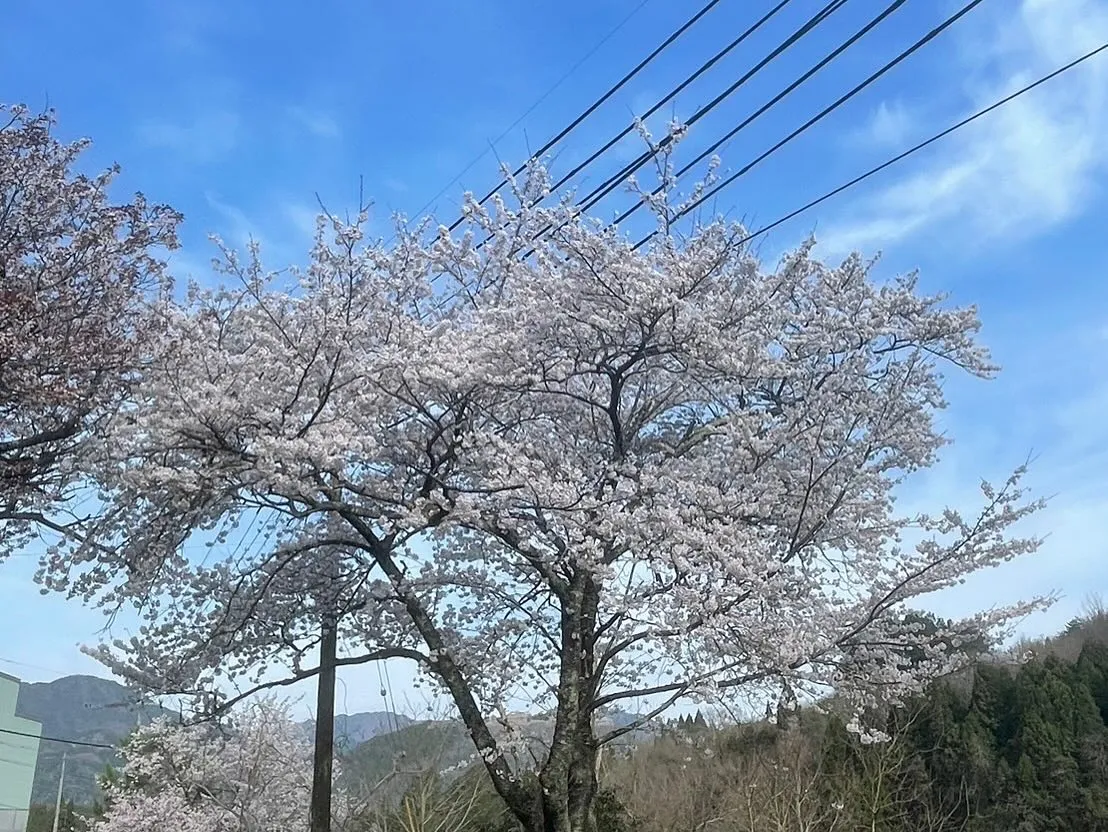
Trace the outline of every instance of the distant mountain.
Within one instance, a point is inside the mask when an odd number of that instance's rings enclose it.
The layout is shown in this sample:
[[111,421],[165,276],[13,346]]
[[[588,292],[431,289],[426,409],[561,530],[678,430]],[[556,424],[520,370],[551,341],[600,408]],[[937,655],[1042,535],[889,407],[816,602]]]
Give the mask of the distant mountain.
[[[352,714],[335,714],[335,746],[340,749],[352,749],[373,738],[405,728],[413,724],[413,720],[407,717],[389,712],[364,712]],[[309,733],[314,732],[315,720],[307,720],[299,724]]]
[[[69,676],[45,683],[22,683],[16,710],[18,715],[41,723],[43,736],[116,746],[137,726],[167,713],[160,708],[138,702],[134,693],[114,681],[93,676]],[[109,764],[118,761],[115,752],[110,749],[45,742],[41,742],[32,795],[33,802],[52,803],[55,798],[63,753],[67,756],[65,796],[78,804],[90,803],[97,794],[97,778]]]
[[395,732],[379,735],[342,754],[340,769],[343,780],[350,791],[364,798],[398,797],[426,772],[447,774],[453,771],[458,773],[472,762],[474,747],[464,725],[457,721],[426,721],[411,724]]
[[606,716],[604,720],[612,725],[616,727],[624,727],[632,724],[641,719],[640,715],[619,711],[614,711]]
[[[421,771],[460,772],[476,758],[466,729],[457,721],[419,721],[387,712],[365,712],[335,715],[336,744],[347,783],[359,791],[378,789],[382,779],[391,783],[390,792]],[[43,736],[104,745],[118,745],[139,725],[171,713],[161,708],[139,702],[133,692],[111,680],[89,676],[68,676],[46,683],[23,683],[17,705],[17,715],[43,723]],[[113,749],[45,742],[41,743],[32,796],[34,803],[54,803],[62,759],[66,755],[65,797],[79,805],[89,805],[98,795],[97,779],[108,765],[119,764]],[[553,727],[549,715],[512,714],[513,732],[526,739],[536,753],[540,752]],[[633,715],[615,712],[600,721],[610,727],[627,725],[637,718]],[[618,745],[636,745],[651,735],[640,728],[619,739]],[[309,735],[314,728],[313,720],[300,723]],[[494,725],[494,734],[503,730]]]
[[[365,797],[397,798],[426,773],[435,772],[449,779],[460,775],[478,760],[471,737],[463,724],[458,720],[414,721],[397,731],[373,737],[341,755],[341,770],[348,788]],[[521,750],[524,765],[531,765],[531,754],[541,760],[553,730],[553,720],[550,714],[521,714],[509,715],[510,728],[530,751]],[[626,749],[653,740],[657,734],[652,727],[634,729],[614,741],[614,747]],[[631,725],[640,718],[636,715],[616,711],[598,720],[598,728],[603,731]],[[505,728],[497,722],[489,726],[497,738],[504,736]]]
[[[17,715],[42,723],[44,736],[95,744],[118,745],[138,726],[171,713],[159,707],[139,702],[133,692],[117,682],[99,677],[78,675],[63,677],[48,683],[25,683],[21,685],[17,708]],[[66,757],[65,797],[80,805],[90,804],[98,794],[97,780],[107,766],[120,763],[117,754],[110,749],[42,741],[32,793],[32,802],[52,804],[56,796],[63,752]],[[384,734],[413,725],[408,717],[384,712],[348,714],[338,714],[335,719],[336,746],[340,751],[352,749]],[[310,733],[314,728],[314,720],[300,723]]]

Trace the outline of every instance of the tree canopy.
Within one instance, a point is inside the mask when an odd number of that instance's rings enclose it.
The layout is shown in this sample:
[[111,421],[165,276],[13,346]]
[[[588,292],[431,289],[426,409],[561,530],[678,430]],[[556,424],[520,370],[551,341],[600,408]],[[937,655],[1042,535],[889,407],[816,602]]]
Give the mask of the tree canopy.
[[[674,192],[648,198],[662,232],[642,247],[561,201],[549,207],[546,172],[535,167],[508,199],[468,203],[460,232],[400,227],[393,245],[364,239],[365,214],[350,223],[322,217],[307,267],[268,272],[256,247],[245,255],[223,248],[224,287],[191,287],[186,300],[159,306],[164,325],[130,396],[84,461],[103,489],[105,510],[85,539],[60,546],[43,578],[49,587],[108,602],[140,600],[150,622],[135,639],[99,650],[100,659],[157,692],[211,693],[219,682],[286,660],[306,676],[302,663],[321,617],[342,608],[340,634],[367,658],[410,659],[454,702],[501,798],[529,828],[586,829],[597,790],[597,750],[639,723],[596,732],[598,711],[648,697],[651,717],[681,699],[709,703],[763,689],[833,690],[858,712],[881,701],[896,701],[963,660],[950,643],[991,638],[1039,600],[991,611],[928,634],[903,618],[908,602],[1037,547],[1010,528],[1039,505],[1025,497],[1018,471],[1001,486],[982,485],[982,506],[973,516],[945,506],[931,516],[901,516],[893,492],[907,476],[932,464],[945,441],[934,425],[946,370],[989,377],[995,369],[977,339],[977,313],[920,293],[914,274],[878,283],[859,254],[832,265],[816,258],[809,240],[768,270],[749,250],[742,226],[710,221],[681,236],[670,222],[683,208]],[[524,784],[491,726],[509,703],[521,701],[554,711],[554,737],[538,768],[539,795]],[[211,543],[211,558],[190,557],[186,547]]]
[[167,206],[151,204],[139,193],[129,203],[113,204],[107,195],[118,167],[90,177],[75,170],[88,141],[63,144],[52,135],[52,114],[31,115],[25,108],[0,106],[0,557],[15,549],[37,525],[65,526],[61,516],[74,510],[66,501],[84,478],[78,455],[93,431],[126,401],[126,390],[145,354],[145,346],[158,322],[152,304],[169,286],[162,253],[177,246],[175,231],[181,216]]

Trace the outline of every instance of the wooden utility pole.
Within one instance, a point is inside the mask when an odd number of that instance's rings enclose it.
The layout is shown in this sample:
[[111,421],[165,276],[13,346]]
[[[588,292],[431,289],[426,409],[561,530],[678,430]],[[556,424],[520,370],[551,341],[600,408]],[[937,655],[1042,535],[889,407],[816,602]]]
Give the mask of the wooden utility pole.
[[334,720],[337,650],[337,626],[333,617],[327,615],[322,622],[321,634],[314,745],[313,780],[310,808],[310,832],[331,832],[331,820],[332,776],[334,751]]
[[53,821],[53,832],[58,832],[59,828],[60,814],[62,804],[67,752],[63,752],[57,795],[56,800],[55,813]]

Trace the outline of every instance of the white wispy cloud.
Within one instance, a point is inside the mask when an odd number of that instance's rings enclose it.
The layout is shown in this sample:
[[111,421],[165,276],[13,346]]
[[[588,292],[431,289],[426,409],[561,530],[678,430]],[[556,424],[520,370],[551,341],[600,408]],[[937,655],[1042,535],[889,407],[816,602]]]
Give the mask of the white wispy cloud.
[[149,146],[171,151],[179,156],[198,163],[210,162],[230,154],[240,143],[243,132],[243,124],[237,113],[227,110],[216,110],[199,114],[192,121],[150,119],[140,123],[137,129],[139,139]]
[[330,139],[339,138],[342,133],[341,127],[333,116],[325,112],[295,105],[287,108],[286,112],[290,119],[301,128],[316,137]]
[[[1039,551],[966,577],[965,583],[921,599],[922,605],[945,617],[959,618],[987,608],[1012,604],[1044,595],[1056,595],[1055,605],[1030,617],[1017,628],[1022,635],[1037,636],[1058,631],[1070,618],[1078,614],[1086,597],[1091,594],[1108,595],[1108,579],[1102,570],[1108,551],[1100,526],[1108,508],[1108,490],[1090,488],[1094,481],[1079,478],[1075,483],[1067,481],[1067,469],[1073,461],[1054,452],[1034,458],[1024,483],[1032,489],[1032,497],[1047,497],[1047,507],[1019,524],[1013,533],[1043,540]],[[1019,448],[1011,448],[1005,458],[988,460],[968,443],[958,443],[946,454],[944,462],[915,481],[899,507],[908,515],[920,510],[934,512],[949,504],[971,517],[982,501],[975,485],[982,476],[999,485],[1009,471],[1022,462]]]
[[252,241],[258,244],[263,262],[269,268],[283,269],[293,264],[302,262],[310,251],[315,232],[315,220],[319,210],[314,205],[292,198],[274,195],[262,205],[253,202],[246,209],[209,190],[204,195],[206,203],[220,219],[212,230],[233,249],[243,253]]
[[223,221],[219,227],[212,230],[233,248],[244,251],[252,241],[258,243],[264,251],[273,251],[267,238],[260,230],[259,224],[246,214],[241,208],[225,201],[213,192],[207,190],[203,196],[209,206]]
[[1102,565],[1108,561],[1108,545],[1101,530],[1108,508],[1108,380],[1108,370],[1089,358],[1105,346],[1098,321],[1082,325],[1069,322],[1057,332],[1022,332],[1023,339],[1005,349],[1004,361],[1013,372],[1004,371],[996,380],[956,388],[951,409],[940,415],[940,424],[955,439],[937,466],[913,478],[905,488],[898,508],[908,514],[951,506],[970,514],[982,502],[976,484],[982,477],[995,483],[1003,480],[1016,466],[1031,458],[1025,482],[1035,496],[1048,498],[1047,507],[1021,524],[1019,534],[1044,538],[1039,552],[969,577],[964,584],[928,598],[928,606],[943,615],[962,616],[984,608],[1056,592],[1061,597],[1055,606],[1026,620],[1019,629],[1022,634],[1034,636],[1056,631],[1080,611],[1087,594],[1108,595],[1108,575]]
[[203,247],[196,249],[182,248],[170,253],[166,259],[170,273],[180,285],[184,285],[191,281],[196,281],[203,284],[212,282],[214,275],[212,260],[217,250],[209,244],[205,243]]
[[882,100],[872,112],[866,122],[860,129],[850,132],[847,137],[848,143],[871,148],[887,149],[905,146],[913,133],[919,129],[918,118],[902,100]]
[[307,238],[307,245],[314,236],[316,228],[316,221],[320,211],[319,207],[291,200],[286,200],[280,203],[280,210],[286,222],[299,234]]
[[[1108,65],[1108,59],[1101,56],[1009,104],[939,143],[926,160],[867,196],[848,204],[838,219],[821,225],[821,248],[834,253],[885,247],[926,231],[956,232],[969,241],[991,241],[1017,229],[1023,235],[1053,226],[1080,213],[1097,189],[1097,177],[1108,165]],[[1098,0],[1023,0],[1014,14],[1010,6],[1000,8],[992,26],[975,30],[975,36],[956,39],[950,63],[951,79],[970,92],[963,114],[973,112],[1101,44],[1108,35],[1108,6]],[[901,126],[891,111],[878,110],[868,129],[872,134],[889,136]],[[922,138],[943,124],[914,125],[900,146]]]

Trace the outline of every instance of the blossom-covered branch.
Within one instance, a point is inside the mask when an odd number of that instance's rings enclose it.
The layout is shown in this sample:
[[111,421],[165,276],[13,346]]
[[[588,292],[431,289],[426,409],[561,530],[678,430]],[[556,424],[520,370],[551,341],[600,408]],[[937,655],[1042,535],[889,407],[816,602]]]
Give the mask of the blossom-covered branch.
[[[279,287],[255,248],[245,261],[225,250],[226,287],[191,290],[185,304],[164,303],[165,330],[135,390],[136,405],[115,420],[91,465],[110,503],[89,538],[58,548],[42,577],[48,586],[102,601],[153,597],[150,629],[102,657],[135,674],[179,667],[181,684],[208,685],[219,671],[242,676],[271,651],[304,645],[323,601],[297,606],[296,599],[333,587],[325,602],[348,610],[343,637],[375,651],[415,651],[422,669],[456,705],[499,794],[527,828],[584,829],[597,787],[597,710],[632,697],[726,699],[771,682],[836,691],[859,711],[912,690],[953,660],[941,637],[902,624],[911,601],[1037,547],[1012,529],[1035,508],[1016,476],[1004,488],[983,487],[985,505],[972,520],[949,508],[932,517],[901,517],[893,503],[904,478],[934,463],[945,441],[933,424],[947,370],[990,377],[996,370],[977,340],[977,313],[920,293],[914,274],[876,281],[873,264],[855,255],[833,265],[816,260],[810,240],[768,269],[740,244],[741,227],[712,221],[679,238],[662,203],[655,207],[666,233],[637,250],[621,232],[559,206],[537,207],[549,186],[539,167],[508,198],[468,204],[461,236],[400,229],[393,247],[363,239],[364,216],[351,224],[322,219],[308,267],[293,270],[296,287]],[[489,728],[507,702],[552,709],[554,732],[538,768],[540,795],[529,794]],[[265,514],[266,533],[252,538],[239,532],[241,552],[209,567],[186,555],[186,546],[205,536],[226,539],[249,512]],[[951,623],[950,637],[994,638],[1039,600]],[[221,636],[206,647],[182,635],[190,617]]]
[[79,456],[91,433],[126,402],[130,382],[147,355],[146,344],[159,322],[149,305],[169,287],[160,251],[176,248],[175,230],[181,216],[167,206],[151,204],[139,193],[129,203],[111,204],[108,194],[117,167],[90,178],[73,170],[88,141],[61,144],[52,134],[52,114],[31,115],[24,107],[0,107],[0,556],[22,544],[37,526],[66,535],[70,530],[66,503],[83,477]]
[[[105,783],[105,812],[93,825],[95,832],[159,832],[170,828],[190,832],[229,832],[306,828],[312,781],[311,746],[301,727],[293,723],[284,707],[266,699],[242,711],[220,731],[211,726],[177,726],[164,720],[138,729],[122,747],[123,767]],[[341,824],[351,809],[349,799],[336,801],[336,820]]]

